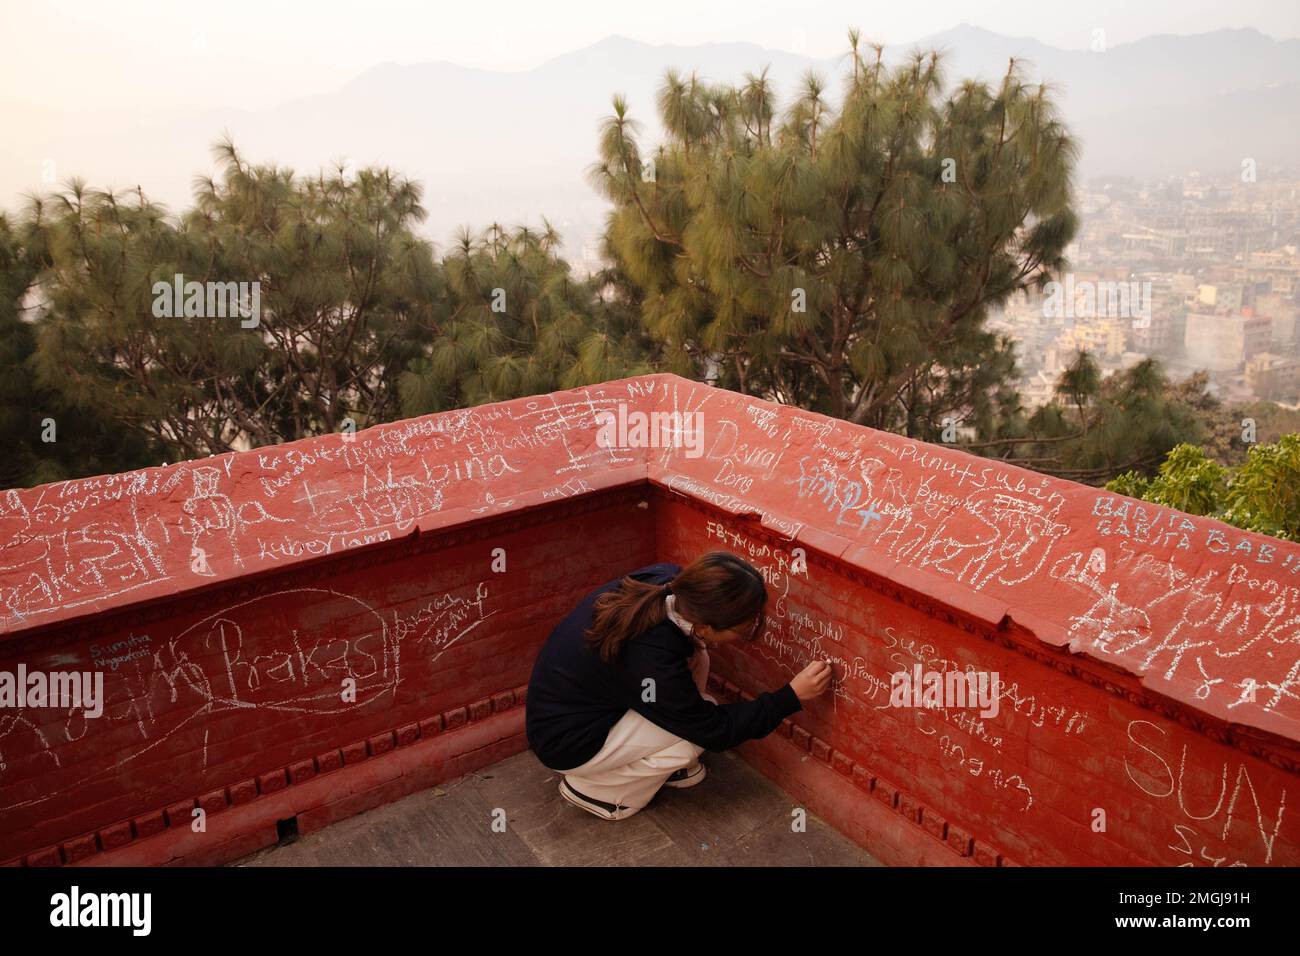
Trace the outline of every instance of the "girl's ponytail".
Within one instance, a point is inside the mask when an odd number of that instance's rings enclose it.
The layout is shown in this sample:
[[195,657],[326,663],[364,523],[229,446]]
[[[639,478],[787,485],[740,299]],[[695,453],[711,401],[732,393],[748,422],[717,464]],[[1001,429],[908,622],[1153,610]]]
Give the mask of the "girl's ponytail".
[[626,577],[617,588],[603,594],[594,602],[593,621],[586,633],[588,643],[607,663],[617,659],[625,642],[668,619],[664,600],[670,593],[675,595],[677,611],[690,622],[726,630],[753,619],[762,611],[767,599],[765,584],[760,573],[745,560],[731,553],[718,551],[704,554],[686,567],[667,584],[653,584]]

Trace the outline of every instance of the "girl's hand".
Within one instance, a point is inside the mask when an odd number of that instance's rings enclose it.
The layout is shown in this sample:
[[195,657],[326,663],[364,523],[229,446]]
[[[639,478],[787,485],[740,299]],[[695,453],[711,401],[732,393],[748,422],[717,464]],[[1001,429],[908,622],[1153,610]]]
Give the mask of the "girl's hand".
[[822,694],[829,686],[834,671],[828,661],[818,660],[812,662],[790,681],[791,686],[801,702],[811,700]]

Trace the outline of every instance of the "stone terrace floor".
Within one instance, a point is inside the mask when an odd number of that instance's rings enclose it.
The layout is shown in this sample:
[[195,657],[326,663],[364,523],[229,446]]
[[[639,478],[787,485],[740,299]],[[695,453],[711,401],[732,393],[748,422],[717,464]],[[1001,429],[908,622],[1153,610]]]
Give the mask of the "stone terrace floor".
[[[684,790],[662,789],[644,810],[622,821],[604,821],[565,802],[558,794],[559,775],[540,764],[529,750],[487,768],[342,821],[288,843],[268,848],[233,865],[247,866],[612,866],[880,866],[878,861],[809,812],[806,833],[791,832],[793,805],[788,795],[732,752],[703,755],[709,777],[700,785]],[[494,807],[504,809],[508,823],[505,833],[491,830]]]

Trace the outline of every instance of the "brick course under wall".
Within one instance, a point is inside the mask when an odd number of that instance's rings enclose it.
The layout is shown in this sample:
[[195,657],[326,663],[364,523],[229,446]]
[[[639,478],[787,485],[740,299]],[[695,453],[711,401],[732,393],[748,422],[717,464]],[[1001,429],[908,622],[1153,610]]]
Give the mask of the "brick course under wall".
[[[660,374],[444,414],[264,450],[0,494],[0,672],[101,670],[107,699],[101,718],[74,707],[0,708],[0,864],[224,863],[275,841],[275,821],[296,817],[302,832],[521,751],[524,690],[537,648],[555,622],[591,587],[639,565],[725,548],[755,563],[769,584],[768,625],[759,641],[714,652],[714,690],[734,700],[780,686],[814,657],[833,661],[833,690],[741,753],[808,807],[888,863],[938,865],[1298,865],[1300,826],[1293,811],[1300,761],[1300,547],[1080,486]],[[998,710],[890,707],[890,676],[920,665],[924,671],[997,673]],[[699,413],[703,444],[660,441],[678,422],[632,449],[601,443],[599,413]]]
[[[29,862],[75,862],[165,830],[185,833],[184,849],[193,862],[207,843],[249,851],[275,840],[275,817],[250,838],[245,820],[263,819],[268,796],[284,792],[297,813],[316,819],[348,791],[347,779],[423,739],[446,738],[438,764],[425,773],[426,785],[466,772],[453,761],[478,741],[467,729],[500,712],[515,712],[514,747],[494,759],[525,749],[522,704],[535,650],[554,624],[587,590],[628,568],[653,562],[652,513],[641,504],[652,489],[615,490],[536,511],[524,521],[498,517],[462,532],[437,533],[251,582],[238,582],[191,597],[0,642],[0,671],[23,660],[29,669],[89,668],[105,648],[124,642],[150,652],[105,673],[105,713],[97,720],[43,708],[4,733],[0,798],[0,858],[23,854]],[[316,778],[321,806],[301,805],[297,792]],[[195,807],[204,809],[206,833],[192,833]],[[493,571],[493,549],[504,549],[504,571]],[[131,857],[141,862],[169,862],[138,849]]]
[[[658,506],[661,557],[678,562],[704,550],[727,548],[772,571],[768,578],[776,603],[761,641],[743,650],[724,645],[712,654],[719,689],[731,696],[779,685],[812,654],[832,661],[836,677],[826,699],[814,702],[790,720],[790,732],[742,746],[742,754],[814,810],[884,861],[921,865],[956,862],[947,853],[981,865],[1295,865],[1300,863],[1300,826],[1288,807],[1297,777],[1255,754],[1249,737],[1221,744],[1179,722],[1194,718],[1186,709],[1145,693],[1137,681],[1044,647],[1029,634],[983,628],[814,551],[807,558],[807,575],[790,576],[791,545],[752,522],[748,526],[684,498]],[[977,709],[891,708],[889,675],[919,662],[928,670],[974,668],[999,674],[1003,685],[997,717],[982,721]]]

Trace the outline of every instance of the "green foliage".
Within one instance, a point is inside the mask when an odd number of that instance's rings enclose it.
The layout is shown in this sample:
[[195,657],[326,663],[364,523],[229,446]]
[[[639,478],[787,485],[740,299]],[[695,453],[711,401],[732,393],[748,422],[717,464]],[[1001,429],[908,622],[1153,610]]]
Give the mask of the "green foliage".
[[1009,343],[983,330],[987,310],[1020,290],[1045,283],[1063,265],[1062,252],[1077,228],[1069,191],[1077,146],[1058,120],[1048,90],[1024,83],[1015,63],[995,89],[969,80],[945,98],[939,54],[918,55],[892,72],[881,65],[880,50],[866,58],[852,33],[852,71],[840,108],[829,105],[815,75],[781,113],[764,73],[735,88],[668,73],[656,104],[669,140],[651,156],[645,156],[626,104],[620,97],[601,131],[599,160],[591,169],[591,180],[614,204],[605,236],[607,253],[641,293],[640,312],[673,369],[735,389],[924,438],[937,438],[947,417],[990,430],[1014,395],[1005,387],[1015,369]]
[[1126,471],[1117,476],[1105,485],[1106,489],[1113,492],[1135,498],[1146,500],[1151,500],[1151,479],[1133,471]]
[[1277,443],[1252,447],[1244,464],[1237,469],[1228,487],[1224,501],[1226,506],[1224,520],[1238,527],[1292,540],[1300,540],[1300,433],[1283,436]]
[[[1218,433],[1210,452],[1222,463],[1237,465],[1245,461],[1250,449],[1258,444],[1268,444],[1278,441],[1284,436],[1300,432],[1300,410],[1287,408],[1270,401],[1254,401],[1227,410],[1217,421]],[[1243,437],[1246,424],[1251,424],[1253,433],[1248,440]]]
[[[5,397],[0,430],[12,450],[0,476],[6,486],[116,470],[276,443],[432,411],[517,397],[650,371],[654,349],[637,322],[636,296],[617,275],[573,280],[553,230],[489,228],[477,239],[466,235],[442,261],[412,230],[424,217],[420,186],[383,168],[348,175],[342,167],[305,178],[273,165],[252,165],[226,140],[214,147],[220,176],[196,178],[194,207],[174,218],[138,191],[122,194],[91,189],[76,180],[51,196],[33,198],[18,229],[0,217],[0,396]],[[181,302],[166,304],[158,293],[178,275],[194,283],[257,283],[259,312],[254,322],[237,315],[183,315]],[[50,416],[60,426],[55,444],[39,443],[40,422]]]
[[1192,514],[1210,516],[1240,528],[1291,540],[1300,540],[1300,434],[1289,434],[1275,443],[1252,446],[1245,462],[1237,468],[1225,468],[1209,457],[1203,448],[1182,443],[1172,449],[1152,480],[1130,471],[1120,475],[1106,485],[1108,490],[1160,504]]
[[[1238,451],[1202,378],[1174,386],[1151,361],[1105,379],[1090,357],[1080,355],[1060,379],[1056,401],[1028,415],[1015,390],[1014,342],[985,330],[987,310],[1058,275],[1078,224],[1070,202],[1076,144],[1058,118],[1050,91],[1024,82],[1014,61],[998,85],[964,81],[946,94],[939,55],[920,54],[891,71],[851,33],[851,75],[836,107],[813,74],[781,110],[765,71],[731,87],[669,72],[656,102],[668,139],[651,154],[620,96],[603,127],[592,182],[613,202],[603,240],[610,267],[586,280],[573,278],[553,228],[465,230],[444,257],[414,233],[424,216],[420,186],[384,168],[303,176],[275,165],[251,165],[228,140],[216,144],[217,176],[196,178],[194,206],[175,218],[142,194],[95,191],[79,181],[31,203],[18,224],[0,220],[0,431],[12,451],[0,471],[2,484],[30,483],[253,447],[420,414],[664,370],[934,442],[957,424],[979,453],[1096,484],[1126,472],[1125,485],[1146,494],[1166,453],[1182,441]],[[256,329],[231,318],[157,317],[154,288],[177,274],[196,282],[258,282],[261,311]],[[1230,505],[1241,520],[1287,525],[1281,494],[1269,509],[1251,499]],[[44,416],[61,425],[55,446],[37,441]]]
[[[248,164],[227,140],[214,148],[223,173],[220,179],[198,178],[194,207],[174,222],[138,191],[125,196],[87,189],[77,181],[52,198],[34,201],[29,216],[45,266],[39,284],[45,302],[35,365],[39,381],[80,409],[101,408],[108,417],[179,456],[194,457],[339,430],[349,418],[358,427],[398,415],[395,382],[403,367],[431,339],[438,280],[429,245],[413,236],[409,227],[423,217],[419,187],[385,170],[363,170],[353,180],[338,172],[300,181],[289,170]],[[261,313],[252,329],[235,317],[158,316],[155,283],[171,283],[177,274],[187,282],[259,283]]]
[[0,462],[0,487],[36,484],[84,474],[120,471],[157,459],[147,444],[106,418],[98,408],[78,409],[69,405],[57,391],[40,386],[35,373],[36,325],[28,319],[32,309],[24,303],[39,269],[30,232],[0,214],[0,431],[6,452]]
[[1135,479],[1151,475],[1168,452],[1180,443],[1199,443],[1209,433],[1209,423],[1223,418],[1217,402],[1205,392],[1207,381],[1204,376],[1185,383],[1171,383],[1157,362],[1148,359],[1104,379],[1092,355],[1080,351],[1062,373],[1056,386],[1057,398],[1028,416],[1017,413],[1012,402],[1004,403],[1005,416],[993,426],[997,438],[969,443],[971,450],[1074,480],[1099,484],[1131,471]]
[[1212,515],[1221,507],[1227,486],[1224,468],[1206,456],[1204,449],[1188,444],[1180,444],[1171,449],[1154,479],[1145,479],[1130,470],[1105,486],[1110,490],[1138,497],[1195,515]]
[[511,233],[494,224],[477,237],[463,232],[454,250],[441,262],[447,288],[443,304],[444,314],[428,355],[413,362],[400,378],[403,414],[420,414],[625,377],[653,370],[645,359],[649,345],[629,310],[610,307],[597,295],[603,280],[574,281],[567,263],[558,255],[559,237],[548,223],[541,233],[520,227]]

